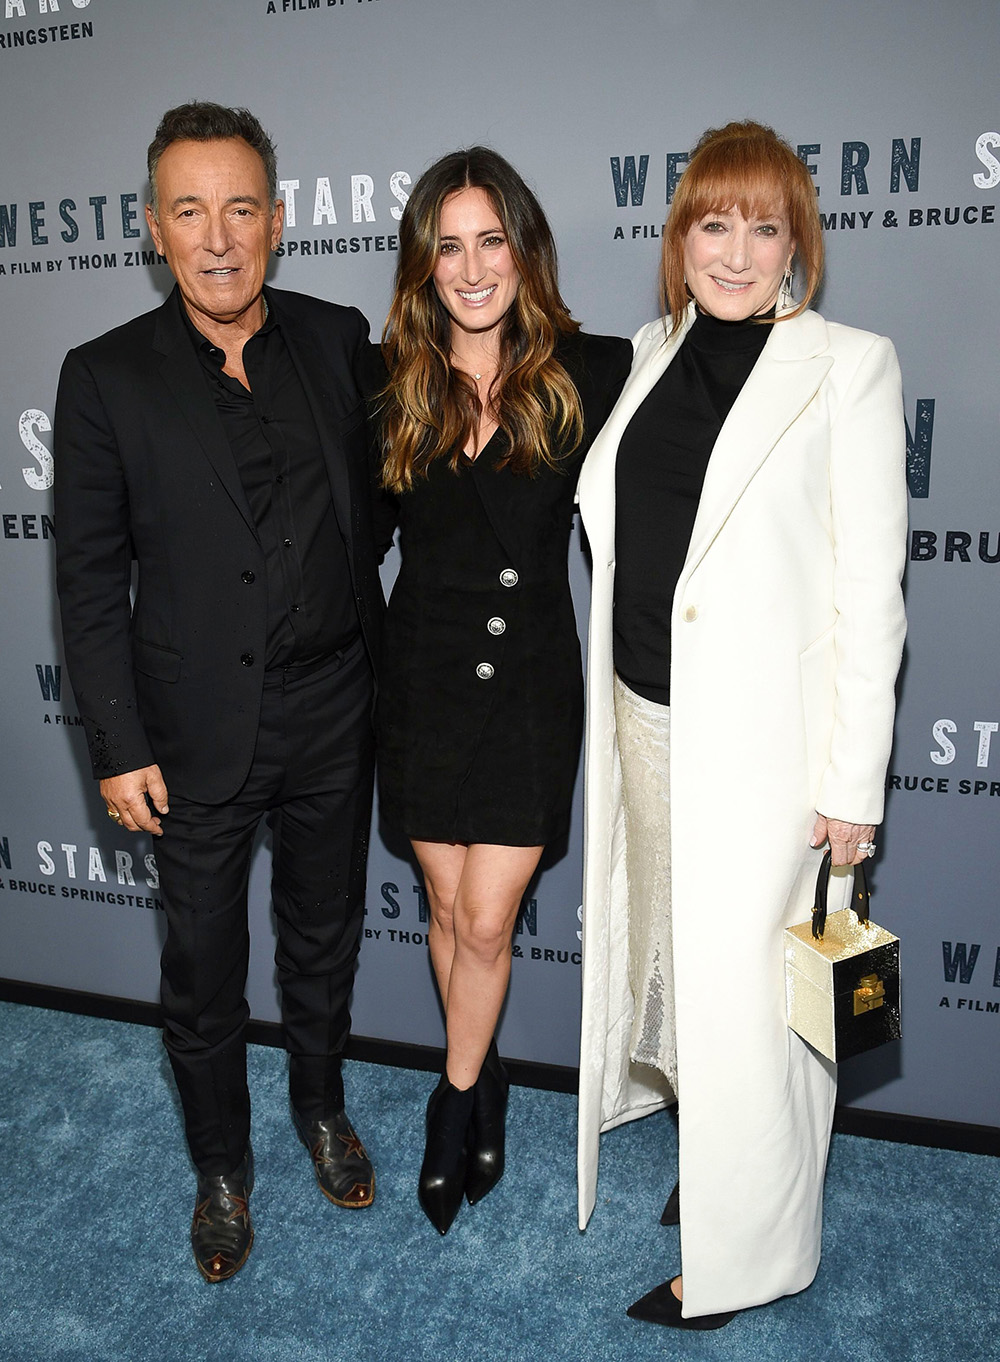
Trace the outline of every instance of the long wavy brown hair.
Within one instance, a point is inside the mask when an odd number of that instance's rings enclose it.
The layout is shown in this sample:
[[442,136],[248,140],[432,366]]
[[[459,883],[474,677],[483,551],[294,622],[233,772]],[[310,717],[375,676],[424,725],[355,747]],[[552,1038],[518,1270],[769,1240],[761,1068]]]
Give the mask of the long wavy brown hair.
[[555,242],[539,202],[514,168],[495,151],[480,145],[441,157],[419,178],[403,212],[394,294],[381,343],[390,378],[380,400],[384,485],[395,492],[407,491],[435,459],[446,458],[456,470],[464,447],[479,429],[483,408],[472,382],[450,364],[452,320],[438,297],[432,277],[440,255],[440,211],[447,196],[473,186],[485,191],[502,225],[521,281],[516,297],[501,323],[499,345],[500,364],[487,401],[509,444],[501,462],[520,474],[535,475],[543,465],[553,467],[579,444],[583,434],[583,416],[578,391],[555,353],[559,340],[579,330],[559,292]]
[[681,327],[691,295],[684,277],[684,247],[689,228],[708,214],[727,212],[734,207],[747,219],[778,212],[787,217],[797,260],[804,269],[804,294],[793,309],[777,318],[778,322],[797,316],[808,307],[818,288],[823,272],[824,247],[814,179],[790,145],[768,126],[749,120],[706,131],[699,141],[680,180],[665,227],[661,266],[661,299],[664,311],[671,318],[671,335]]

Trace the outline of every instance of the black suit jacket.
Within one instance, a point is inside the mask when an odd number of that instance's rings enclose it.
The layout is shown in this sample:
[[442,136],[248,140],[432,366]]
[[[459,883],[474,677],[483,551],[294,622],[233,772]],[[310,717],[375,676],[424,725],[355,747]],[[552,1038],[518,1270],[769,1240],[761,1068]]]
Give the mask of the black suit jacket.
[[[60,375],[55,426],[57,572],[66,658],[97,779],[159,762],[169,790],[204,803],[222,803],[235,794],[249,770],[259,722],[266,636],[266,591],[264,556],[230,448],[184,319],[178,290],[160,307],[68,353]],[[373,542],[370,464],[365,404],[368,324],[358,311],[295,293],[268,290],[318,430],[338,522],[347,546],[355,598],[373,666],[377,664],[383,605]],[[138,565],[138,591],[130,604],[133,562]]]

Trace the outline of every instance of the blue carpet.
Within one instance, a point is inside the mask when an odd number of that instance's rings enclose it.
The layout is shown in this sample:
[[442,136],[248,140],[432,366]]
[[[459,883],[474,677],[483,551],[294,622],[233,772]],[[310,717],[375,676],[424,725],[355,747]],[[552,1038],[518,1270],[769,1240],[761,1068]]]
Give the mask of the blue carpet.
[[598,1208],[586,1235],[575,1230],[574,1098],[525,1089],[511,1091],[507,1177],[487,1199],[462,1211],[447,1238],[440,1238],[421,1215],[414,1190],[421,1154],[423,1107],[434,1078],[426,1074],[352,1062],[346,1076],[349,1109],[377,1167],[378,1195],[370,1211],[339,1211],[324,1200],[288,1120],[284,1055],[273,1049],[250,1047],[257,1183],[252,1202],[257,1238],[248,1264],[232,1281],[214,1287],[201,1282],[189,1253],[188,1234],[194,1184],[159,1036],[147,1028],[0,1003],[0,1358],[26,1362],[403,1362],[549,1362],[634,1362],[663,1357],[765,1362],[982,1362],[1000,1357],[1000,1164],[989,1158],[839,1136],[834,1139],[827,1189],[825,1253],[819,1276],[809,1292],[742,1314],[718,1334],[683,1334],[629,1321],[624,1306],[678,1267],[677,1229],[661,1229],[657,1219],[675,1172],[675,1125],[662,1113],[605,1136]]

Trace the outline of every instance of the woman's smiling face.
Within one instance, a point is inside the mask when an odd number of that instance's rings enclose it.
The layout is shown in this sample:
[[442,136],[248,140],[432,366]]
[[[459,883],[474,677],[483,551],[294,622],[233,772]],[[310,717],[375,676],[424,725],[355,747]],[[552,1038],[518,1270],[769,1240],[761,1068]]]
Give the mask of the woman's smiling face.
[[477,187],[471,187],[449,195],[442,204],[440,219],[440,251],[433,278],[437,294],[456,326],[467,332],[481,333],[490,331],[500,323],[515,299],[521,281],[503,227],[486,191]]
[[684,266],[687,286],[702,311],[722,320],[741,320],[767,312],[777,300],[782,280],[795,252],[795,243],[791,238],[787,218],[780,212],[747,220],[735,206],[727,211],[707,214],[690,227],[684,242]]

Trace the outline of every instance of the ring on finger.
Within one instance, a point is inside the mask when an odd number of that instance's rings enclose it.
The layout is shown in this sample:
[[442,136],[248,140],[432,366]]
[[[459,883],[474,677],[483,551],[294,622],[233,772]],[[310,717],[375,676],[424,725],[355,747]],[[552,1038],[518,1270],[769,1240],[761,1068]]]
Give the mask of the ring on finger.
[[116,809],[108,807],[107,812],[108,817],[117,824],[121,825],[122,821],[122,817]]
[[859,841],[856,848],[865,855],[870,858],[874,856],[876,849],[876,843],[873,841]]

